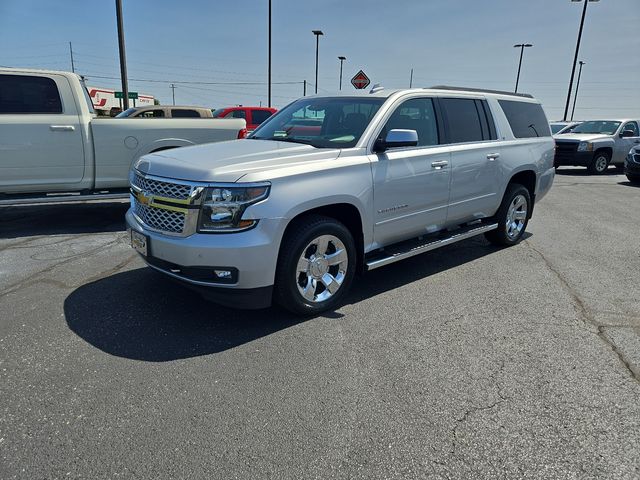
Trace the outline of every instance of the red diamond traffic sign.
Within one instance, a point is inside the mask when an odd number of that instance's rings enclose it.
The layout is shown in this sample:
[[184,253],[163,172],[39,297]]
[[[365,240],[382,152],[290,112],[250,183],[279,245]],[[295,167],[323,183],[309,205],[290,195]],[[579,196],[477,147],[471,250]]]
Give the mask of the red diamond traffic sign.
[[362,70],[360,70],[351,80],[352,85],[357,89],[363,89],[367,87],[370,83],[370,80]]

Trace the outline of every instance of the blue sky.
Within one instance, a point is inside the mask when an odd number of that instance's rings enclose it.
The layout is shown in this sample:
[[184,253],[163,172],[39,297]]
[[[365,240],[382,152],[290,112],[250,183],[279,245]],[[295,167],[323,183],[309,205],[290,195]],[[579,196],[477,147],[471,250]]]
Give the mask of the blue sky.
[[[525,53],[519,88],[540,98],[551,120],[561,118],[563,114],[582,5],[566,0],[372,0],[368,2],[348,0],[273,0],[273,82],[273,105],[280,107],[303,94],[302,81],[315,82],[315,38],[310,30],[321,29],[318,92],[336,92],[339,80],[339,54],[348,57],[344,65],[343,89],[352,89],[348,81],[361,67],[373,81],[391,89],[409,86],[410,69],[414,68],[413,86],[444,84],[512,90],[515,83],[519,51],[512,46],[517,43],[534,43]],[[228,1],[224,0],[123,0],[130,90],[153,94],[165,104],[171,101],[170,81],[229,83],[224,85],[178,84],[175,103],[218,107],[239,104],[249,105],[267,102],[267,0]],[[115,8],[112,0],[0,0],[0,65],[70,70],[68,42],[72,41],[77,71],[87,76],[92,86],[117,87],[119,78]],[[589,4],[580,57],[585,62],[575,118],[616,117],[640,117],[640,0],[603,0]]]

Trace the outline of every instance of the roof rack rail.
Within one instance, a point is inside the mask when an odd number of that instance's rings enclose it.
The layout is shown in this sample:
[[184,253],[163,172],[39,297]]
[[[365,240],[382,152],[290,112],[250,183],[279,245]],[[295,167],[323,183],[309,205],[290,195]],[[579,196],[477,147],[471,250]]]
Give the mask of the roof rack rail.
[[435,89],[457,91],[464,91],[477,92],[499,94],[504,95],[524,97],[527,98],[534,98],[532,95],[524,93],[517,93],[505,91],[486,89],[471,88],[450,86],[444,85],[437,85],[428,88]]

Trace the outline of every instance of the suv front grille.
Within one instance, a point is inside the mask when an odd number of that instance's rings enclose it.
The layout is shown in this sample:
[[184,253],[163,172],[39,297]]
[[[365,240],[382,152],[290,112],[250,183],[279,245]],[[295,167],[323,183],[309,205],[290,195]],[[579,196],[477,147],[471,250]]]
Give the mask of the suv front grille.
[[179,234],[183,233],[185,222],[185,214],[180,212],[175,212],[145,205],[139,202],[134,195],[134,212],[139,219],[146,225],[158,231],[174,233]]
[[191,192],[191,185],[167,182],[144,177],[135,172],[132,184],[143,191],[149,192],[154,195],[159,196],[180,199],[184,200],[188,198]]

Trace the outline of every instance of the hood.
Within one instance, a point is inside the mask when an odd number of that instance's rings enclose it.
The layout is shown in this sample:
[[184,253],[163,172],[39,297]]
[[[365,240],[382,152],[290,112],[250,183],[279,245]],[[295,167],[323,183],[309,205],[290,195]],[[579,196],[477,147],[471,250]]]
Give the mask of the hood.
[[611,139],[612,137],[611,135],[601,134],[574,133],[573,133],[554,135],[554,139],[557,141],[567,140],[568,141],[591,141],[598,140]]
[[144,173],[157,176],[190,181],[217,182],[235,182],[248,174],[281,167],[307,164],[336,159],[340,153],[340,149],[318,148],[308,145],[277,141],[244,139],[178,148],[145,155],[135,163],[135,168]]

